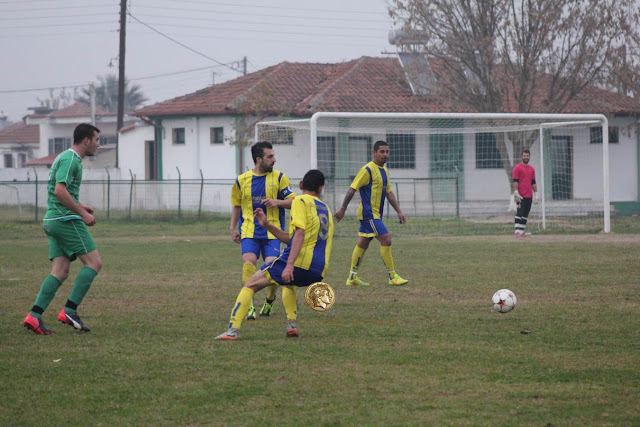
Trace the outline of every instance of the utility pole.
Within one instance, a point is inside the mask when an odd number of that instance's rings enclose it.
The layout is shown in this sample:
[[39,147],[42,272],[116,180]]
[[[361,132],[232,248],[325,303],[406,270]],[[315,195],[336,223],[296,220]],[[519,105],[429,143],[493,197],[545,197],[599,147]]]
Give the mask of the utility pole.
[[247,76],[247,58],[245,55],[243,58],[242,64],[243,62],[243,75]]
[[90,97],[91,119],[91,124],[96,127],[96,95],[94,83],[90,83]]
[[119,67],[118,90],[118,102],[116,138],[116,158],[115,165],[117,169],[119,166],[119,130],[123,127],[124,109],[125,83],[125,69],[126,23],[126,0],[120,0],[120,28],[119,51]]

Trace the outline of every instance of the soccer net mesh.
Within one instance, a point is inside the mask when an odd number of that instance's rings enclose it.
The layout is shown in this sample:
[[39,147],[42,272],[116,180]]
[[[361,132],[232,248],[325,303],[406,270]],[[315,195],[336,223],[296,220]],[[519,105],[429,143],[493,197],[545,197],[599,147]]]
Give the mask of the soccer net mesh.
[[[386,203],[384,217],[394,233],[410,234],[495,234],[513,231],[515,214],[510,199],[512,191],[512,168],[520,162],[522,150],[528,149],[531,153],[530,165],[535,168],[540,202],[533,205],[528,217],[527,232],[596,232],[605,230],[605,207],[608,203],[604,182],[607,172],[603,161],[607,144],[603,144],[603,116],[591,115],[515,115],[415,114],[319,113],[313,119],[261,122],[256,126],[257,140],[271,141],[275,146],[280,168],[292,177],[301,177],[307,169],[315,167],[323,171],[327,179],[323,198],[335,209],[339,207],[351,182],[360,168],[372,159],[372,146],[378,140],[385,140],[390,148],[390,158],[387,165],[393,189],[403,211],[410,219],[404,226],[396,227],[396,212]],[[355,216],[360,197],[356,194],[346,215]]]

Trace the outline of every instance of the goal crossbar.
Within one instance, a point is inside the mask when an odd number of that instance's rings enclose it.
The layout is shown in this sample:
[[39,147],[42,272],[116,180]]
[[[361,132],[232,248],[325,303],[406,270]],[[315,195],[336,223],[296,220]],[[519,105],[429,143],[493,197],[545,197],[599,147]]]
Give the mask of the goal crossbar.
[[[356,133],[370,133],[372,128],[378,131],[395,132],[401,133],[409,130],[415,134],[439,135],[492,132],[538,131],[539,135],[541,158],[541,187],[544,186],[545,176],[543,135],[545,130],[564,127],[579,126],[602,126],[602,168],[603,232],[610,233],[610,197],[608,121],[603,114],[549,114],[527,113],[381,113],[354,112],[319,112],[306,119],[275,120],[256,123],[255,127],[256,135],[260,135],[261,126],[272,126],[309,131],[309,164],[311,168],[318,168],[318,137],[320,132],[343,132],[347,131],[342,123],[347,119],[353,119],[347,132]],[[412,123],[423,121],[434,123],[439,120],[459,120],[465,122],[462,127],[451,128],[446,126],[412,127]],[[542,210],[542,226],[546,229],[544,187],[541,192]],[[371,121],[365,122],[366,119],[380,119],[380,124]],[[467,123],[476,125],[467,126]]]

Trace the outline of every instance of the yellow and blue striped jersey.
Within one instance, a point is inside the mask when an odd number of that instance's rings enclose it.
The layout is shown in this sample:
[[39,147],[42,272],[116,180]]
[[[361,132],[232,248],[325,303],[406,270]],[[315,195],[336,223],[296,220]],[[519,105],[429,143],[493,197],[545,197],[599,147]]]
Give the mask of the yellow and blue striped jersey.
[[318,198],[307,193],[296,197],[293,201],[291,209],[290,233],[290,241],[282,256],[286,259],[289,254],[291,243],[297,229],[302,229],[306,232],[301,250],[293,266],[303,269],[318,272],[324,277],[328,269],[331,250],[333,231],[333,218],[328,205]]
[[274,170],[265,174],[256,174],[251,170],[242,174],[236,179],[231,192],[231,205],[241,207],[241,214],[239,222],[239,229],[241,238],[270,239],[276,238],[259,224],[252,214],[256,208],[261,208],[267,215],[269,222],[284,230],[285,224],[285,209],[276,207],[268,208],[261,201],[266,198],[283,200],[296,197],[290,187],[290,182],[287,176],[279,170]]
[[372,161],[366,164],[359,170],[350,187],[355,190],[359,190],[361,201],[358,211],[358,220],[378,219],[382,219],[386,194],[392,192],[388,171],[386,167],[381,167]]

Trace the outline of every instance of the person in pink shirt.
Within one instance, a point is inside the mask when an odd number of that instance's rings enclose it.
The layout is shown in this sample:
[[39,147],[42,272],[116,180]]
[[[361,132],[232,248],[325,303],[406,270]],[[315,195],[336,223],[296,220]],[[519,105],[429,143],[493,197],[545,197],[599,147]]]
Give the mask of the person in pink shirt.
[[525,233],[525,229],[532,203],[538,204],[537,186],[535,176],[535,170],[533,166],[529,165],[530,157],[530,150],[523,150],[521,157],[521,162],[514,167],[512,172],[513,186],[513,194],[517,207],[515,218],[515,237],[530,237]]

